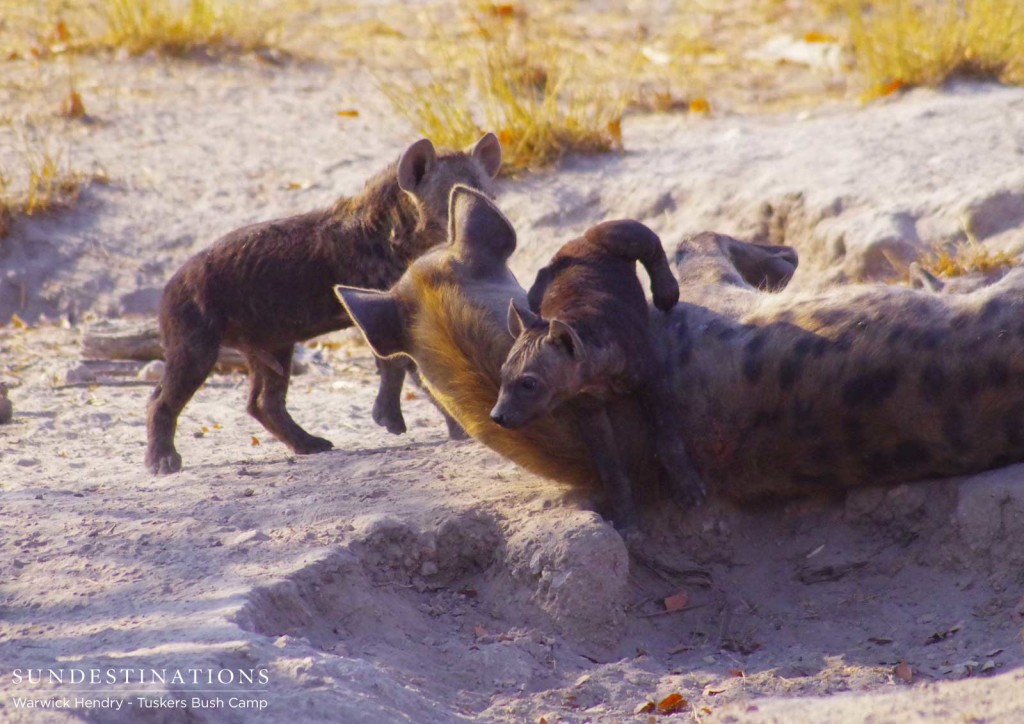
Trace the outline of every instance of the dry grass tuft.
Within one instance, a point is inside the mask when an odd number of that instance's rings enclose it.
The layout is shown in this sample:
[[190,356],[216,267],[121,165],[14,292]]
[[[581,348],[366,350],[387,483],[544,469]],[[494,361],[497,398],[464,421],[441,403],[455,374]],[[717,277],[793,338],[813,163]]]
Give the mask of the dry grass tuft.
[[217,53],[224,52],[248,52],[269,47],[273,24],[255,17],[246,8],[245,3],[226,3],[219,0],[189,0],[183,3],[172,0],[104,0],[103,9],[108,30],[101,42],[112,47],[122,47],[136,55],[152,50],[171,55],[185,55],[195,52]]
[[950,249],[945,249],[924,255],[918,262],[924,269],[939,277],[948,278],[963,276],[975,272],[987,274],[1005,269],[1016,265],[1016,257],[1004,251],[993,251],[976,241],[969,239]]
[[865,74],[873,90],[866,95],[882,95],[905,86],[922,85],[937,85],[957,76],[993,79],[1008,83],[1024,84],[1024,2],[1012,0],[849,0],[847,8],[850,24],[850,42],[856,66]]
[[78,197],[81,188],[82,174],[72,168],[66,153],[54,149],[52,142],[33,143],[25,140],[23,152],[24,164],[16,178],[5,168],[0,167],[0,237],[4,236],[9,230],[11,220],[17,216],[31,216],[70,206]]
[[628,100],[628,93],[590,83],[577,69],[586,67],[573,52],[536,39],[526,11],[511,5],[486,5],[470,20],[470,30],[456,38],[438,32],[427,62],[424,81],[407,83],[385,82],[380,85],[398,113],[407,118],[417,129],[443,147],[461,148],[475,141],[484,129],[496,131],[503,145],[504,172],[511,173],[547,166],[572,153],[597,154],[622,149],[621,119]]

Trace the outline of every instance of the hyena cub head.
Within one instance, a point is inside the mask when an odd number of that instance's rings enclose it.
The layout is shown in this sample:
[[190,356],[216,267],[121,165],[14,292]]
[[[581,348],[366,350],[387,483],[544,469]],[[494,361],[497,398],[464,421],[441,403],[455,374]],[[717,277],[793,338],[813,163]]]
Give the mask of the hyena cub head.
[[506,428],[514,429],[520,428],[549,413],[566,400],[578,393],[582,384],[582,365],[584,361],[584,347],[576,331],[569,325],[556,319],[548,321],[512,300],[509,306],[508,327],[515,341],[501,369],[501,383],[498,400],[490,414],[492,421]]
[[410,239],[397,240],[408,260],[417,257],[429,248],[445,241],[447,236],[449,200],[452,189],[460,184],[492,196],[492,181],[501,167],[501,148],[497,136],[488,132],[472,146],[463,151],[438,154],[429,139],[421,139],[410,146],[403,154],[398,163],[397,170],[398,187],[412,202],[416,210],[416,226]]

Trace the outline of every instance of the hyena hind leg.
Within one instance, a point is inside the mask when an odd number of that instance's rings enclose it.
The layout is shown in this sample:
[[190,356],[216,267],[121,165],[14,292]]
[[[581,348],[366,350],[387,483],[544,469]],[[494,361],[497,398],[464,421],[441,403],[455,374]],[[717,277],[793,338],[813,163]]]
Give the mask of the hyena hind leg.
[[[245,351],[250,370],[250,395],[247,411],[272,434],[297,454],[314,454],[332,449],[333,445],[329,440],[311,435],[299,426],[291,417],[286,408],[286,399],[290,378],[291,362],[294,344],[272,350]],[[277,363],[271,367],[270,361]]]
[[147,450],[145,463],[150,472],[157,474],[167,474],[181,471],[182,458],[175,448],[174,441],[178,417],[185,406],[209,375],[217,359],[219,348],[219,336],[213,333],[194,333],[185,338],[168,329],[164,337],[166,366],[161,381],[154,389],[147,407]]

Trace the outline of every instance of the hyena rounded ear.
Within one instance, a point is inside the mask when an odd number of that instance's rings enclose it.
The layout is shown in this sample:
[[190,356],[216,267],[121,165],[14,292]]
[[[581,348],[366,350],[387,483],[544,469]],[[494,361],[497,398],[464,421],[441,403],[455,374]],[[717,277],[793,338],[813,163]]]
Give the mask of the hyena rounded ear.
[[507,320],[508,331],[513,338],[518,338],[523,332],[528,327],[541,325],[543,322],[539,315],[535,314],[531,310],[519,307],[516,303],[514,299],[512,299],[509,306]]
[[339,300],[354,323],[363,334],[367,342],[376,356],[386,358],[409,352],[404,322],[399,311],[398,304],[394,297],[388,292],[336,285],[334,291]]
[[449,239],[456,249],[460,257],[494,266],[503,266],[516,248],[516,235],[513,226],[492,201],[479,191],[457,183],[451,191],[449,199]]
[[502,161],[502,153],[499,139],[492,133],[487,133],[477,141],[468,152],[471,157],[478,160],[482,165],[491,178],[496,177],[500,169]]
[[572,358],[578,362],[583,362],[586,356],[585,348],[581,339],[573,327],[557,319],[553,319],[550,323],[547,339],[551,342],[563,348]]
[[417,189],[436,162],[436,151],[432,143],[429,139],[424,138],[412,144],[403,154],[399,161],[397,174],[399,187],[406,192],[412,192]]

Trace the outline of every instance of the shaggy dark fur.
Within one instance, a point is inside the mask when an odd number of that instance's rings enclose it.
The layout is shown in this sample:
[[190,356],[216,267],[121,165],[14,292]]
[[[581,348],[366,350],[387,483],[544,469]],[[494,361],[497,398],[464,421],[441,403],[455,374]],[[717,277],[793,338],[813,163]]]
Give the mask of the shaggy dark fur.
[[[352,325],[350,318],[338,304],[332,290],[337,282],[384,290],[399,279],[410,262],[446,238],[448,194],[457,183],[487,190],[500,165],[500,147],[494,135],[488,133],[469,151],[438,156],[426,138],[410,146],[399,160],[368,181],[361,195],[341,199],[331,208],[250,226],[232,232],[186,262],[166,286],[159,313],[167,367],[148,404],[146,465],[153,473],[176,473],[182,464],[173,442],[178,415],[211,371],[221,344],[239,349],[248,359],[251,387],[248,410],[265,428],[299,455],[330,450],[331,441],[306,433],[290,416],[285,407],[294,343]],[[407,364],[381,362],[381,387],[374,408],[374,419],[394,432],[405,431],[398,399]]]

